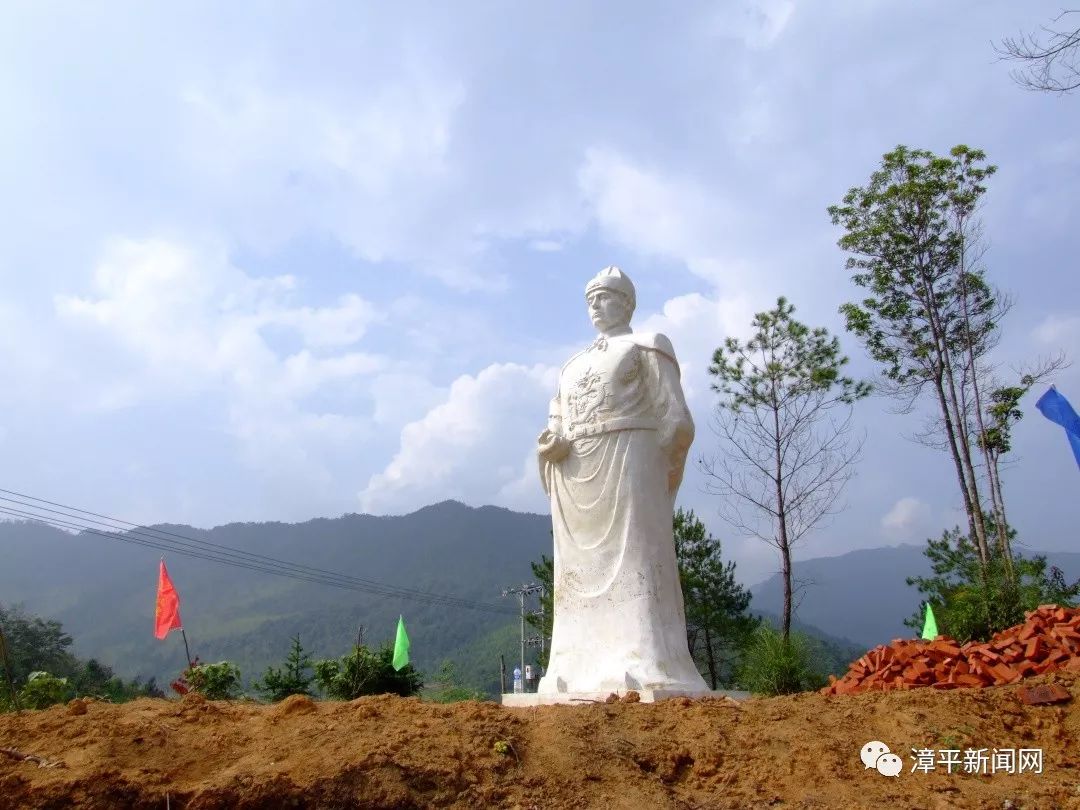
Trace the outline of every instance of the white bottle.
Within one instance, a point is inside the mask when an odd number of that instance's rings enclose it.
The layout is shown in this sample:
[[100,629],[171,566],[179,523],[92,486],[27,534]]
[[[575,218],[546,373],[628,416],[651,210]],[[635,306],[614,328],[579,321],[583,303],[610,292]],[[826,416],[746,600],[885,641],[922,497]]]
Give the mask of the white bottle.
[[514,693],[522,693],[523,691],[522,673],[520,667],[515,667],[513,674],[513,689]]

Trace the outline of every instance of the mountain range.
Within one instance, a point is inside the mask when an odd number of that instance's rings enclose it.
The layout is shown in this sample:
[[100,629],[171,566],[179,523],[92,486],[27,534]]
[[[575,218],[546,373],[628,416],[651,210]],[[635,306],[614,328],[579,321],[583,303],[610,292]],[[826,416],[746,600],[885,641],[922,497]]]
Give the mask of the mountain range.
[[[928,576],[933,572],[921,546],[905,544],[895,546],[855,550],[839,556],[815,558],[797,561],[793,565],[796,612],[801,622],[868,648],[902,637],[911,637],[912,631],[902,623],[920,607],[921,597],[916,588],[906,584],[906,577]],[[783,598],[782,577],[775,575],[753,587],[752,611],[779,612]],[[1080,577],[1080,552],[1045,552],[1048,566],[1057,566],[1070,582]],[[1025,557],[1033,557],[1037,553],[1024,549],[1017,549]]]
[[[236,523],[205,530],[181,525],[160,525],[104,537],[102,528],[76,533],[31,522],[0,522],[0,603],[22,605],[28,612],[61,621],[75,641],[74,652],[82,658],[95,657],[125,677],[156,678],[161,685],[170,682],[184,667],[183,643],[176,632],[159,642],[152,632],[159,557],[163,554],[181,599],[181,615],[192,653],[204,661],[230,660],[239,665],[247,682],[284,660],[293,634],[316,659],[341,656],[361,637],[369,646],[391,641],[399,614],[405,617],[416,667],[433,673],[445,659],[453,660],[463,681],[492,693],[498,689],[500,655],[511,669],[520,655],[519,602],[502,590],[533,580],[529,563],[551,552],[550,517],[487,506],[475,508],[448,500],[403,516],[348,515],[299,523]],[[926,573],[929,567],[918,546],[895,546],[797,562],[796,578],[806,583],[799,600],[796,626],[826,642],[835,672],[867,647],[912,633],[901,624],[919,605],[919,594],[904,584],[904,577]],[[780,611],[782,589],[777,576],[753,586],[752,612],[774,618]],[[1080,575],[1080,553],[1047,554],[1070,578]],[[257,567],[282,571],[276,560],[304,565],[300,578],[275,575]],[[228,549],[261,556],[243,558],[244,568],[205,558],[242,561]]]

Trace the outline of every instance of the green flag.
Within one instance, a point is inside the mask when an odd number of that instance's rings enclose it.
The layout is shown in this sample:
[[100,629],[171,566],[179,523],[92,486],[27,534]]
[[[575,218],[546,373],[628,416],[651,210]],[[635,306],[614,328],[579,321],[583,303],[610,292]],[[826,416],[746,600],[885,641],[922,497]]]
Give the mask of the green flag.
[[399,624],[398,622],[392,665],[397,672],[409,664],[409,653],[410,643],[402,616],[399,615]]
[[933,640],[938,634],[938,630],[935,617],[929,602],[927,602],[925,618],[921,638],[927,640]]

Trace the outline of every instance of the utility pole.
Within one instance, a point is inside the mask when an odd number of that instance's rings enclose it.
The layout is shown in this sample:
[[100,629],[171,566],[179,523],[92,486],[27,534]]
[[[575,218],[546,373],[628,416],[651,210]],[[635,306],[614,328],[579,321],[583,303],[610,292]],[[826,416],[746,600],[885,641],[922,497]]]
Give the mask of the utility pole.
[[540,621],[540,651],[541,661],[543,660],[545,652],[545,635],[544,610],[545,588],[541,585],[540,593],[539,608],[538,613]]
[[502,596],[507,597],[512,595],[518,597],[520,606],[520,670],[524,690],[525,654],[526,639],[525,634],[525,619],[526,615],[525,604],[526,596],[541,592],[542,586],[532,583],[522,585],[518,587],[510,587],[503,589]]
[[525,639],[525,645],[531,647],[539,647],[540,651],[537,668],[535,676],[537,680],[545,673],[544,659],[546,647],[545,622],[544,619],[545,615],[544,602],[546,590],[542,585],[539,590],[540,595],[538,609],[530,614],[539,619],[539,634],[529,637]]

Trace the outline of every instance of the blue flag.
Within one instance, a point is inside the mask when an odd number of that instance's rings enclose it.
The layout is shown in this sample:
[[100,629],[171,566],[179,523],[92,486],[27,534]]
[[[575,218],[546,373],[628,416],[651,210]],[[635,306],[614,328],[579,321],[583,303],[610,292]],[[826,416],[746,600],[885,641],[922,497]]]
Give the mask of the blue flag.
[[1064,428],[1070,443],[1073,453],[1079,467],[1080,465],[1080,418],[1066,399],[1052,385],[1049,390],[1037,401],[1036,406],[1046,418]]

